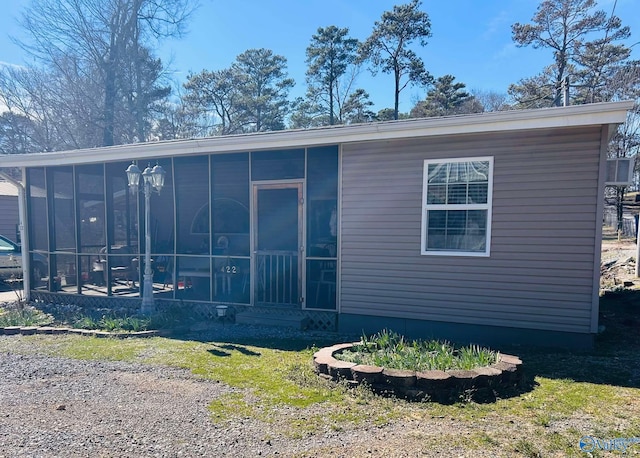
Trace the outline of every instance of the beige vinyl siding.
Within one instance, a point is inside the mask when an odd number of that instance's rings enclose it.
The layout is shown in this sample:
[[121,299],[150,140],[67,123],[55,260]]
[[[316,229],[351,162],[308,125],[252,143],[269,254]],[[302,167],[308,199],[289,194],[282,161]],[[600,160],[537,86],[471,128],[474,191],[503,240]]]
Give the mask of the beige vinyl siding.
[[4,196],[0,195],[0,234],[1,234],[15,241],[16,237],[17,226],[19,222],[18,197],[14,196]]
[[[471,135],[343,145],[341,244],[341,313],[356,314],[588,333],[590,329],[597,225],[598,176],[601,128],[594,127],[546,131]],[[458,256],[424,256],[420,254],[423,164],[424,159],[470,158],[488,156],[494,157],[491,244],[491,255],[486,258]]]
[[19,220],[18,190],[12,183],[0,179],[0,234],[4,235],[12,240],[16,241],[17,235],[16,233]]

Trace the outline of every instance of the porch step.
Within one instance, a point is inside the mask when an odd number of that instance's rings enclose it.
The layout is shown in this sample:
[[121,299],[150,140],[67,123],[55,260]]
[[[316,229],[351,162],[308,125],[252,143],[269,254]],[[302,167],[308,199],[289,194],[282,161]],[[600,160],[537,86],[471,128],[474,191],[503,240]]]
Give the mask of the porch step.
[[236,314],[235,321],[238,324],[242,324],[266,326],[283,327],[304,330],[308,329],[311,320],[307,317],[296,314],[288,314],[285,312],[274,314],[276,313],[266,313],[258,311],[253,311],[249,310]]

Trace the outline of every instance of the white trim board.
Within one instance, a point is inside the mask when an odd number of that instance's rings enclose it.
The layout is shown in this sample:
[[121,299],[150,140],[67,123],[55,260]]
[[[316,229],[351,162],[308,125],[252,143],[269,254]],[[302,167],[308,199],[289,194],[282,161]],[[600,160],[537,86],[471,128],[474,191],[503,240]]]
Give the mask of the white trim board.
[[318,128],[301,130],[288,130],[249,134],[154,142],[46,153],[0,155],[0,167],[27,167],[65,165],[153,159],[174,156],[239,152],[364,142],[370,141],[413,138],[478,133],[616,124],[626,121],[627,111],[634,106],[634,101],[623,101],[529,110],[516,110],[434,118],[426,118]]

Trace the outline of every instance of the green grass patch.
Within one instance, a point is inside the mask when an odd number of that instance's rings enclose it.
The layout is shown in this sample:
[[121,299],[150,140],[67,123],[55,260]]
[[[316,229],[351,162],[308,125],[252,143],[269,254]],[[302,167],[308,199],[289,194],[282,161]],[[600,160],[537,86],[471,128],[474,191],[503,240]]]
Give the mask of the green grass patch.
[[560,380],[536,378],[538,385],[534,391],[523,395],[522,408],[533,411],[541,415],[545,415],[551,418],[552,414],[561,417],[567,417],[578,411],[591,415],[595,415],[606,410],[611,403],[617,404],[620,400],[617,394],[613,393],[610,386],[579,382],[568,379],[561,379]]
[[312,350],[289,351],[231,344],[186,342],[172,342],[171,348],[163,345],[147,358],[148,362],[190,369],[194,374],[207,378],[221,381],[232,387],[250,390],[260,397],[263,405],[286,405],[301,408],[320,402],[342,399],[342,393],[333,389],[313,374],[311,364]]
[[256,414],[256,409],[247,402],[243,393],[237,392],[223,394],[209,404],[209,408],[212,413],[212,417],[216,422],[220,423],[238,418],[253,418]]
[[[125,361],[133,362],[145,359],[144,355],[153,344],[152,339],[122,339],[89,337],[72,335],[64,335],[52,337],[37,336],[25,336],[21,339],[23,344],[17,352],[45,354],[51,356],[65,357],[75,359],[92,360]],[[24,348],[28,346],[34,348]]]
[[529,439],[520,439],[515,442],[514,451],[518,453],[522,456],[529,458],[542,458],[543,456],[541,451],[537,442]]
[[473,437],[477,443],[478,447],[484,449],[487,447],[500,447],[500,442],[496,438],[489,434],[485,432],[479,432]]

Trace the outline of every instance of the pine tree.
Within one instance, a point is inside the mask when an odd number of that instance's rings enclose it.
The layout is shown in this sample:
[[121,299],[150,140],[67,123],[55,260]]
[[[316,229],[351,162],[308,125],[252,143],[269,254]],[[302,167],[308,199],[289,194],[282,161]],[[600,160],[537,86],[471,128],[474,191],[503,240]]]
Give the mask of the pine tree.
[[426,46],[427,38],[431,37],[431,24],[428,14],[420,10],[421,0],[412,0],[409,4],[393,6],[393,10],[384,12],[380,21],[376,21],[372,33],[362,46],[360,53],[363,60],[368,60],[371,64],[371,72],[375,75],[379,69],[384,73],[391,73],[394,77],[394,119],[399,119],[399,95],[409,84],[428,85],[434,80],[424,67],[424,63],[409,46],[416,40],[420,46]]

